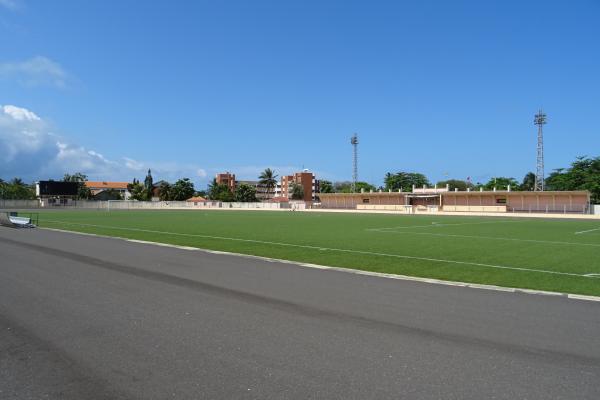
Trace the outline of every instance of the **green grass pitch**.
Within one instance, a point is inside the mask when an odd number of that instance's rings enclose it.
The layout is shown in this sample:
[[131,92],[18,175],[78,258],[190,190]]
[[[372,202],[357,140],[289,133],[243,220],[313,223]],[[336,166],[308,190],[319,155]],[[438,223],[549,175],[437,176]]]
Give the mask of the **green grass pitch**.
[[366,214],[351,213],[195,210],[191,211],[59,211],[40,213],[40,226],[68,230],[276,258],[331,266],[438,279],[591,295],[600,295],[600,221],[580,220],[532,219],[501,217],[468,217]]

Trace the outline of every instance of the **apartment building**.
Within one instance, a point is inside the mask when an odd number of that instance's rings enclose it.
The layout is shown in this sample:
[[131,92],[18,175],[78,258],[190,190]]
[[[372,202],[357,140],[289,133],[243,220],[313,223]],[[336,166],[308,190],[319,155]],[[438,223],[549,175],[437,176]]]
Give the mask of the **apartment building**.
[[276,195],[287,198],[291,200],[291,194],[292,186],[295,184],[299,185],[303,187],[304,197],[302,200],[310,202],[311,201],[315,201],[319,192],[319,182],[313,173],[305,169],[301,172],[297,172],[292,175],[282,176],[280,187],[276,188]]
[[220,173],[216,174],[215,178],[217,184],[222,184],[227,186],[232,193],[234,193],[236,188],[236,181],[235,174],[231,174],[230,172],[226,172],[224,173]]
[[259,182],[261,181],[253,180],[241,180],[236,182],[236,187],[242,184],[246,184],[255,188],[256,190],[256,198],[261,201],[274,197],[274,190],[268,191],[266,187]]

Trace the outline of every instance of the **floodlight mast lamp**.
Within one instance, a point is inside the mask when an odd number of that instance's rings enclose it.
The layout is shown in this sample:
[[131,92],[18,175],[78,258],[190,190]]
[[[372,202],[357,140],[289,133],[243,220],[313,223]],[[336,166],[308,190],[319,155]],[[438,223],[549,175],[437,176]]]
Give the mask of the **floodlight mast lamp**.
[[537,191],[544,191],[544,156],[543,133],[543,127],[547,122],[547,116],[541,108],[534,118],[534,124],[538,126],[537,154],[536,172],[534,190]]
[[353,147],[353,165],[352,186],[352,193],[356,192],[356,187],[358,176],[357,155],[358,137],[356,133],[351,137],[351,143]]

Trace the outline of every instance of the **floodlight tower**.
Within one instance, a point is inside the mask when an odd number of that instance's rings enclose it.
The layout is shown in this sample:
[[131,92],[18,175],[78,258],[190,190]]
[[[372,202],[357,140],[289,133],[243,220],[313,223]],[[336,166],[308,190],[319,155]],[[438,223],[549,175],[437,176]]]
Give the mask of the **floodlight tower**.
[[547,117],[541,108],[534,118],[534,124],[538,126],[537,154],[536,172],[534,190],[537,191],[544,191],[544,157],[543,134],[543,127],[547,122]]
[[356,132],[351,138],[351,143],[353,147],[353,165],[352,186],[352,193],[356,192],[356,186],[358,175],[358,164],[357,166],[358,159],[357,161],[358,153],[357,154],[358,138]]

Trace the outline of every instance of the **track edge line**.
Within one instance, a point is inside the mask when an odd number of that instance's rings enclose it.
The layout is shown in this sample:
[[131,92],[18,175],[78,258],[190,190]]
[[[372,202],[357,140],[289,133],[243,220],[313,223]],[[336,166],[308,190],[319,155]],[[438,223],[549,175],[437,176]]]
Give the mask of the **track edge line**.
[[396,274],[383,273],[340,267],[329,266],[261,256],[239,253],[215,250],[157,242],[113,236],[103,235],[59,229],[54,228],[38,227],[38,229],[88,236],[119,240],[134,243],[166,247],[190,251],[197,251],[219,255],[225,255],[248,258],[299,266],[308,268],[325,270],[390,279],[394,279],[408,281],[449,286],[514,293],[560,297],[576,300],[600,302],[600,296],[596,296],[549,291],[521,288],[453,281]]

